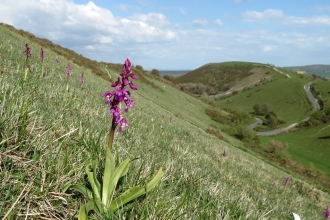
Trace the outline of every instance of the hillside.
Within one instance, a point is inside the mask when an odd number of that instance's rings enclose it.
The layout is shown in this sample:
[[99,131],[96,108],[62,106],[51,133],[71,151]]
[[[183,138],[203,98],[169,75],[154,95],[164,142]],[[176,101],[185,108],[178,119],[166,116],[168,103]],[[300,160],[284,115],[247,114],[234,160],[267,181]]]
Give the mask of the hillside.
[[[280,141],[284,147],[282,153],[272,158],[278,160],[283,166],[291,168],[299,172],[308,175],[308,169],[313,170],[320,175],[330,177],[330,166],[327,159],[324,155],[330,154],[330,145],[326,138],[330,136],[330,129],[323,129],[329,126],[329,120],[330,116],[329,109],[329,82],[319,78],[306,75],[298,76],[294,73],[286,73],[291,77],[283,78],[279,78],[266,83],[262,83],[250,88],[237,93],[218,98],[209,98],[214,104],[226,109],[249,113],[255,117],[261,118],[264,123],[256,128],[257,131],[269,131],[290,126],[296,123],[299,124],[289,132],[269,137],[259,137],[261,144],[261,151],[266,153],[272,156],[272,151],[268,149],[273,140]],[[315,111],[307,96],[304,86],[312,81],[312,91],[322,108],[320,111]],[[292,168],[295,166],[286,164],[289,160],[293,163],[297,162],[305,166],[307,170],[303,171],[298,168]],[[266,109],[268,113],[263,114],[255,112],[256,106]],[[323,180],[323,182],[329,182],[329,180]],[[275,117],[269,115],[275,115]]]
[[199,95],[206,93],[209,95],[218,95],[228,94],[234,91],[242,90],[245,88],[251,87],[261,82],[265,82],[271,80],[276,72],[272,66],[264,64],[259,63],[239,62],[226,62],[222,63],[212,63],[204,65],[198,68],[183,75],[173,78],[172,81],[179,85],[183,89],[188,91],[194,94]]
[[165,76],[163,75],[174,76],[183,75],[191,71],[189,70],[159,70],[160,75]]
[[315,65],[298,66],[282,67],[285,69],[293,71],[302,71],[306,72],[306,74],[312,75],[314,74],[322,77],[329,78],[330,78],[330,65],[315,64]]
[[[127,158],[132,158],[128,174],[119,181],[115,196],[136,184],[144,185],[154,174],[160,166],[164,167],[164,175],[161,182],[145,196],[140,197],[113,213],[109,213],[112,219],[292,219],[292,212],[298,213],[302,219],[323,219],[322,213],[330,201],[329,193],[322,191],[295,174],[267,163],[244,147],[242,143],[222,132],[223,141],[204,131],[211,126],[218,127],[217,123],[211,120],[205,113],[208,105],[145,73],[135,67],[132,71],[140,77],[134,82],[139,90],[131,92],[135,105],[125,116],[129,125],[122,133],[116,132],[114,142],[114,151],[116,164]],[[40,43],[5,26],[0,25],[0,162],[0,216],[4,219],[72,219],[77,217],[79,206],[87,201],[81,194],[71,190],[63,192],[66,182],[88,184],[85,168],[92,160],[99,160],[100,167],[104,166],[104,150],[107,143],[110,124],[109,107],[105,105],[104,92],[112,89],[108,79],[116,79],[121,71],[119,64],[98,63],[98,68],[108,76],[103,78],[93,72],[93,70],[60,54],[51,47],[43,46],[45,51],[44,66],[46,74],[41,73],[41,60],[38,55],[41,48]],[[32,50],[32,56],[29,60],[27,79],[23,81],[26,58],[23,52],[27,42]],[[72,77],[64,78],[69,62],[72,69]],[[283,185],[283,179],[290,177],[290,184]],[[81,85],[80,78],[82,71],[86,80]],[[98,180],[102,181],[102,173],[96,170]],[[95,213],[91,213],[95,219],[105,219]],[[226,157],[221,156],[226,151]]]

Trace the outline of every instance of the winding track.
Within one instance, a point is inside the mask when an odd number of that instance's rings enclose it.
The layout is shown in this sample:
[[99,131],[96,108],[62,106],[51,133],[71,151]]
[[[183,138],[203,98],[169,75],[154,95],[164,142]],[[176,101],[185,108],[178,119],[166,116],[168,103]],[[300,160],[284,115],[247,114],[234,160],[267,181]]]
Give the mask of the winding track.
[[[271,136],[276,135],[280,133],[286,132],[292,128],[298,125],[298,123],[293,123],[295,124],[292,124],[287,127],[277,129],[270,131],[261,132],[257,132],[257,135],[262,136]],[[312,104],[315,110],[320,110],[320,106],[317,101],[317,100],[310,91],[310,86],[314,83],[310,82],[304,86],[304,89],[306,92],[310,101]],[[252,124],[247,127],[251,130],[252,130],[259,125],[263,124],[262,123],[261,119],[257,118],[254,119],[256,119],[256,123]],[[304,120],[302,121],[306,121],[309,120],[309,117]]]

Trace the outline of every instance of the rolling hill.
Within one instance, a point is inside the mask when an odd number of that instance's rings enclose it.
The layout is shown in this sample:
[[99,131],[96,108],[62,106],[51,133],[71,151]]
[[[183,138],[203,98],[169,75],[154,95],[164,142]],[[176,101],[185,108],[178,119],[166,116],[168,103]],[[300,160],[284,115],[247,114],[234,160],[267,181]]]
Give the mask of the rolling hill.
[[212,63],[204,65],[196,69],[178,77],[174,77],[172,81],[179,85],[183,89],[195,94],[199,95],[206,93],[209,95],[215,95],[219,96],[230,93],[235,91],[239,91],[249,87],[252,87],[257,84],[262,82],[266,82],[279,77],[282,78],[286,77],[284,74],[280,76],[274,67],[266,64],[245,62],[225,62],[223,63]]
[[314,74],[322,77],[329,78],[330,78],[330,65],[315,64],[315,65],[298,66],[282,67],[285,69],[293,71],[303,71],[310,75]]
[[[295,173],[272,164],[243,146],[243,143],[221,131],[222,140],[205,132],[206,128],[221,126],[204,113],[211,106],[191,96],[137,68],[133,68],[133,72],[139,76],[139,80],[134,81],[139,90],[131,92],[135,105],[126,116],[129,126],[123,133],[116,132],[114,142],[114,153],[117,164],[127,158],[135,158],[130,164],[130,168],[127,175],[121,179],[116,189],[116,195],[137,184],[144,185],[160,166],[164,167],[164,175],[160,184],[145,196],[134,200],[111,215],[111,219],[292,219],[292,212],[298,213],[302,219],[323,219],[322,211],[330,202],[330,195]],[[0,25],[0,181],[0,216],[4,219],[71,219],[76,218],[80,205],[87,201],[82,195],[73,191],[63,192],[63,188],[68,181],[75,184],[88,184],[85,168],[87,164],[94,160],[98,161],[102,168],[104,165],[104,151],[107,142],[111,118],[102,93],[112,89],[109,82],[117,78],[121,71],[119,64],[93,62],[73,53],[69,57],[61,47],[54,49],[46,39],[39,39],[4,25]],[[25,66],[26,58],[22,52],[27,42],[34,53]],[[46,74],[41,73],[41,61],[38,54],[42,46],[45,52],[44,66]],[[73,73],[70,78],[63,78],[69,62]],[[90,213],[94,219],[105,219],[95,213]],[[290,184],[283,185],[283,179],[290,177]],[[97,179],[102,182],[102,172],[97,171]],[[85,82],[81,84],[80,79],[82,71],[85,75]],[[93,66],[86,66],[83,62],[91,62]],[[23,79],[27,65],[27,80]],[[226,151],[226,158],[222,155]]]

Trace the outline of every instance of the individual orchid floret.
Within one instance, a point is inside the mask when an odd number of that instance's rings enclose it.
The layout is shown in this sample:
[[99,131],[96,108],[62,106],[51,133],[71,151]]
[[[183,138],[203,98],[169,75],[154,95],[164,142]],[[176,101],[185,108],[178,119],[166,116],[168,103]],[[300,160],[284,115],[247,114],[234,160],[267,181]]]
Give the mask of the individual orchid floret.
[[330,211],[328,205],[327,207],[323,213],[323,214],[325,218],[325,220],[328,220],[330,216]]
[[290,180],[288,176],[286,179],[285,177],[285,181],[284,179],[283,183],[285,185],[289,184]]

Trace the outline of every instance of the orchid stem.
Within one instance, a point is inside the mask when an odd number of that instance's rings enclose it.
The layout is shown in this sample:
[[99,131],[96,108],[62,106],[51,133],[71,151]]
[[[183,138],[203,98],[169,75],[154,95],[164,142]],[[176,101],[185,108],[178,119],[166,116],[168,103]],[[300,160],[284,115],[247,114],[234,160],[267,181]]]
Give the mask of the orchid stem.
[[112,149],[113,142],[115,130],[115,123],[113,118],[112,120],[112,125],[110,131],[109,138],[108,147],[111,151]]

